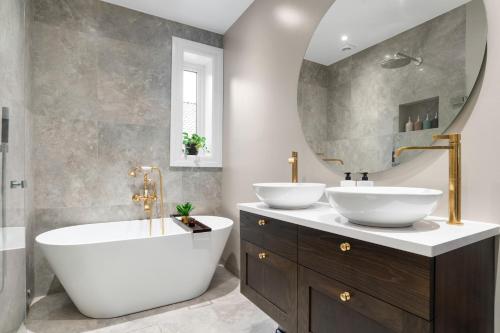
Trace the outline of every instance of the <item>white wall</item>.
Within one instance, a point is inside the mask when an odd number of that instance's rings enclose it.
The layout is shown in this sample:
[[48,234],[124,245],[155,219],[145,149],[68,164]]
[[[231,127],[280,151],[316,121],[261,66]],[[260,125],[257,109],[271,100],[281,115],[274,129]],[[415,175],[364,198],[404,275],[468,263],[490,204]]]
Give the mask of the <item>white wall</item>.
[[[297,85],[301,63],[315,28],[333,0],[304,1],[300,0],[256,0],[225,35],[225,97],[224,164],[222,192],[224,214],[238,221],[237,202],[256,201],[251,185],[255,182],[272,181],[289,181],[290,169],[286,159],[292,150],[299,151],[301,181],[320,181],[335,186],[342,177],[331,172],[319,162],[304,140],[297,111]],[[496,0],[485,0],[488,20],[488,59],[484,76],[452,129],[463,133],[463,218],[500,223],[500,138],[498,131],[500,124],[500,27],[500,2]],[[380,185],[421,186],[437,188],[447,192],[448,176],[448,160],[445,152],[425,152],[413,162],[371,177]],[[239,263],[239,228],[237,223],[224,254],[230,269],[236,270]],[[447,197],[440,204],[437,214],[447,216]],[[500,318],[500,312],[497,305],[496,318]],[[497,303],[500,304],[500,293],[497,291]]]
[[[290,179],[290,168],[287,162],[288,157],[293,149],[297,150],[301,159],[300,172],[309,180],[330,180],[336,178],[316,162],[315,157],[306,144],[303,138],[297,111],[297,90],[299,71],[309,41],[318,23],[331,4],[333,0],[317,0],[313,2],[300,0],[256,0],[225,35],[224,86],[224,129],[223,214],[237,220],[236,203],[256,200],[251,184],[259,181],[286,181]],[[230,238],[224,256],[227,268],[235,270],[239,267],[239,227],[237,223]],[[314,168],[320,168],[316,178],[309,176],[314,174]]]
[[[473,0],[466,5],[466,82],[466,87],[467,95],[471,91],[476,80],[476,74],[479,70],[481,66],[483,57],[481,55],[477,50],[485,44],[486,40],[487,27],[484,23],[486,19],[484,4],[483,0]],[[484,36],[484,38],[478,38],[478,36]]]

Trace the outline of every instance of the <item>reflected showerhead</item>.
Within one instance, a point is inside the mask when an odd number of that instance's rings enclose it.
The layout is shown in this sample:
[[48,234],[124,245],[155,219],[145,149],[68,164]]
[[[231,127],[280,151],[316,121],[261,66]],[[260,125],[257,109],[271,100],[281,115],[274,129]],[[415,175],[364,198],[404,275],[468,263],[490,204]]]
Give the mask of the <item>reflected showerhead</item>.
[[392,58],[385,59],[381,64],[381,68],[392,69],[401,68],[407,66],[411,61],[412,60],[408,58],[404,58],[390,57]]
[[411,63],[412,62],[414,62],[416,66],[420,66],[423,62],[423,59],[420,57],[415,58],[400,52],[399,52],[394,55],[395,56],[389,57],[388,57],[381,62],[381,64],[380,64],[382,68],[390,69],[394,69],[404,67]]

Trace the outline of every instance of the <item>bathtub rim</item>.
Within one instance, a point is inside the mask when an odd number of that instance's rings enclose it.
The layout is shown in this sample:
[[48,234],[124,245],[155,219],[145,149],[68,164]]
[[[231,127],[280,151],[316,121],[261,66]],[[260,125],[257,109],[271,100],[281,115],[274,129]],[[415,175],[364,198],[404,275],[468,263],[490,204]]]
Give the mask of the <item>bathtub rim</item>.
[[[71,247],[92,245],[116,243],[122,242],[146,240],[149,239],[159,239],[169,237],[179,237],[189,235],[202,235],[207,233],[201,233],[195,234],[186,229],[182,233],[167,235],[159,235],[145,236],[139,235],[135,237],[94,241],[83,241],[81,240],[70,243],[56,243],[58,242],[44,240],[50,233],[59,232],[66,230],[80,228],[87,226],[93,226],[109,224],[116,224],[126,222],[148,223],[149,219],[143,219],[139,220],[127,220],[103,222],[90,223],[67,226],[49,230],[40,234],[35,237],[35,243],[41,246],[66,247]],[[226,217],[203,215],[194,215],[192,217],[197,219],[206,224],[213,229],[211,232],[215,232],[234,227],[234,221]],[[204,221],[202,221],[207,218],[215,218],[225,223],[221,226],[214,227]],[[157,219],[153,219],[153,223],[161,221],[158,217]],[[174,220],[169,217],[165,220]]]

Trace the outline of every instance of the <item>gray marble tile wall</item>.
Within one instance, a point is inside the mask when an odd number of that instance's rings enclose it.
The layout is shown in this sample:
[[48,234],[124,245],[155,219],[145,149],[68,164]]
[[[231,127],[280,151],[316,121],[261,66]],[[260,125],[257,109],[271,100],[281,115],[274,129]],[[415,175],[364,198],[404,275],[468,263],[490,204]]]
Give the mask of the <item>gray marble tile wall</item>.
[[[131,196],[138,188],[140,181],[127,176],[127,171],[134,165],[159,165],[164,172],[166,200],[169,214],[181,201],[191,201],[199,214],[216,214],[221,206],[221,169],[169,168],[171,57],[172,35],[222,48],[222,36],[214,33],[137,12],[96,0],[34,0],[34,17],[32,38],[33,98],[33,150],[35,189],[34,197],[35,213],[35,234],[63,226],[106,221],[135,219],[145,217],[141,207],[131,202]],[[35,291],[39,296],[60,287],[40,253],[35,248]]]
[[327,118],[328,113],[327,108],[330,78],[328,67],[308,60],[304,60],[301,69],[298,87],[298,109],[303,131],[306,140],[314,151],[318,154],[324,153],[325,147],[325,143],[328,137]]
[[[26,72],[25,59],[26,46],[25,25],[25,0],[6,0],[1,2],[0,13],[0,26],[1,30],[0,41],[0,107],[6,107],[9,111],[9,146],[6,158],[6,166],[7,180],[23,180],[25,173],[24,167],[25,163],[25,113],[27,106],[27,99],[25,89],[25,76]],[[7,189],[6,198],[6,209],[7,215],[5,227],[24,227],[24,193],[22,189],[15,190]]]
[[[304,61],[299,83],[299,110],[305,135],[313,150],[320,151],[328,157],[343,159],[345,164],[341,169],[354,172],[362,171],[375,172],[392,168],[392,150],[402,145],[430,145],[433,132],[443,132],[460,112],[462,105],[453,105],[453,98],[466,96],[465,54],[466,20],[466,6],[462,6],[445,14],[331,65],[327,66]],[[399,105],[427,99],[439,96],[439,129],[407,133],[399,133]],[[417,67],[413,64],[398,69],[384,69],[379,65],[386,55],[392,55],[398,52],[402,52],[415,57],[423,57],[423,65]],[[329,78],[324,78],[321,83],[313,85],[310,78],[326,70]],[[413,154],[404,154],[400,162],[411,159]]]
[[[19,188],[11,189],[8,184],[11,180],[24,180],[26,171],[30,168],[27,146],[29,139],[29,107],[30,95],[26,85],[29,80],[29,39],[27,35],[29,19],[29,0],[1,0],[0,6],[0,107],[7,107],[9,111],[9,144],[5,162],[6,182],[5,205],[6,219],[0,223],[0,238],[4,232],[1,228],[24,227],[29,230],[28,218],[31,213],[31,204],[29,191]],[[25,316],[26,302],[26,264],[27,250],[22,247],[8,250],[0,249],[0,310],[0,333],[17,331]]]
[[31,57],[31,45],[32,47],[31,35],[33,19],[33,6],[34,4],[32,0],[26,0],[25,15],[25,69],[25,82],[24,86],[26,99],[25,126],[25,179],[27,185],[24,190],[25,194],[25,209],[24,209],[26,229],[26,257],[27,279],[26,283],[28,294],[28,304],[31,300],[32,292],[34,289],[34,221],[35,217],[34,196],[34,176],[33,153],[33,121],[31,85],[32,76]]

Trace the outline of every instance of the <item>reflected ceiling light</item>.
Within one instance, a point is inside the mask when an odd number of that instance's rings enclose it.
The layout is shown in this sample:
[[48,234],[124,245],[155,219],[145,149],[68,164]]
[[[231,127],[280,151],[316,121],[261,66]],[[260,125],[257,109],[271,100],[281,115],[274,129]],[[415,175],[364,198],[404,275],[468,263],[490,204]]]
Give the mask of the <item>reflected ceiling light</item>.
[[295,27],[299,25],[303,22],[303,18],[304,19],[302,14],[298,9],[293,7],[289,5],[284,5],[277,7],[275,10],[275,17],[281,22],[285,25],[289,27]]
[[356,48],[356,46],[352,44],[346,42],[346,43],[343,44],[341,48],[342,51],[345,52],[351,51]]
[[348,36],[346,35],[342,35],[341,38],[341,40],[345,42],[346,41],[348,40]]

